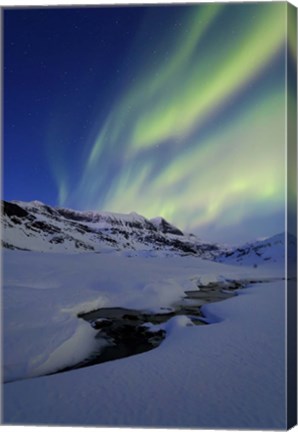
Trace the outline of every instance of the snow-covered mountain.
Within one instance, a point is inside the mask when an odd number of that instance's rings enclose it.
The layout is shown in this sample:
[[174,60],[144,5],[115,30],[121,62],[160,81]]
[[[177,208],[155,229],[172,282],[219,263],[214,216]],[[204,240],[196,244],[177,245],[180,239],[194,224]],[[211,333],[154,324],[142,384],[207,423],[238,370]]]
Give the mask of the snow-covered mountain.
[[161,217],[150,220],[136,213],[122,214],[104,212],[78,211],[62,208],[54,208],[37,201],[27,203],[18,201],[7,202],[2,201],[2,243],[4,247],[11,249],[40,251],[45,252],[73,252],[94,251],[98,252],[119,251],[125,251],[129,254],[141,254],[150,255],[161,254],[170,255],[174,254],[199,256],[208,259],[212,259],[225,251],[216,244],[203,242],[193,235],[186,235]]
[[[20,250],[28,250],[46,252],[67,252],[76,253],[92,251],[99,252],[122,251],[128,255],[142,255],[146,256],[169,255],[191,255],[227,264],[257,266],[261,264],[270,263],[285,262],[285,234],[281,233],[269,238],[249,243],[239,247],[229,248],[213,243],[202,241],[193,234],[185,234],[160,216],[150,220],[136,213],[122,214],[107,212],[83,211],[52,207],[37,201],[28,202],[14,201],[10,202],[2,201],[2,245],[6,248]],[[296,249],[296,239],[290,234],[287,247],[294,257]]]
[[[256,266],[267,262],[270,263],[279,263],[285,261],[285,252],[286,248],[285,243],[285,233],[281,233],[266,239],[248,243],[240,247],[237,247],[223,253],[216,257],[216,261],[230,264],[251,265]],[[287,246],[290,258],[295,258],[296,254],[296,238],[292,235],[288,235],[288,242]]]

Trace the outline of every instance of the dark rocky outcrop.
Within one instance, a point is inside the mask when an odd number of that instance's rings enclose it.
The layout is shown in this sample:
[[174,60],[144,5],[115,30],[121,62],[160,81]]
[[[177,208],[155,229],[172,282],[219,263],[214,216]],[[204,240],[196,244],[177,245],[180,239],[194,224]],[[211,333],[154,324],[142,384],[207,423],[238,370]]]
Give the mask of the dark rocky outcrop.
[[4,201],[2,201],[2,212],[5,216],[6,215],[11,218],[12,216],[16,216],[20,218],[23,218],[28,216],[30,214],[25,209],[16,204],[10,202]]

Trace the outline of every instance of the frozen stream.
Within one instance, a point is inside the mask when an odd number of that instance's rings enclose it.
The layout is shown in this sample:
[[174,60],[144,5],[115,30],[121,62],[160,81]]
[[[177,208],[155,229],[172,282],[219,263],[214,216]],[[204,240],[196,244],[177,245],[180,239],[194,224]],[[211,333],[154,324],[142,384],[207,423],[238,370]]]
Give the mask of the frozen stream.
[[[201,306],[207,303],[211,303],[221,301],[232,297],[237,289],[245,287],[249,283],[255,282],[253,281],[232,281],[227,284],[227,282],[222,282],[210,283],[204,286],[198,285],[198,290],[185,292],[185,296],[180,302],[175,304],[170,308],[166,308],[157,313],[117,307],[102,308],[85,313],[78,314],[78,317],[90,323],[92,327],[98,330],[96,337],[100,342],[98,351],[93,351],[89,357],[78,363],[64,368],[55,372],[57,373],[89,366],[134,355],[151,350],[159,346],[166,336],[166,331],[162,328],[162,324],[166,323],[169,319],[179,315],[187,316],[194,325],[204,325],[208,324],[205,319],[201,310]],[[107,345],[102,346],[102,339],[104,339]]]

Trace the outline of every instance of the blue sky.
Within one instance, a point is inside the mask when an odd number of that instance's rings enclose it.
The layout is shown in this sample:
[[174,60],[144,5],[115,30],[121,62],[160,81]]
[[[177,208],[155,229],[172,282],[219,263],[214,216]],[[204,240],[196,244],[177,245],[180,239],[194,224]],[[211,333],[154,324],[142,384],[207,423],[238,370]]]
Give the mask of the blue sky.
[[169,6],[5,9],[4,14],[4,199],[39,200],[52,205],[83,209],[104,210],[127,213],[135,211],[147,217],[162,216],[186,231],[195,233],[206,239],[236,243],[284,231],[285,171],[285,25],[286,3],[233,3]]

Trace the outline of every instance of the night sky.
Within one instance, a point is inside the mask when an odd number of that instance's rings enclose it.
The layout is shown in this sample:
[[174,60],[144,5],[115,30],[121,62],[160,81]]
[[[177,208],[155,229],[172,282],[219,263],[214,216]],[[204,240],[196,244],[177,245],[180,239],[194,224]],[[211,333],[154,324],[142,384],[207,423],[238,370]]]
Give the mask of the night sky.
[[3,153],[4,175],[4,200],[39,200],[48,204],[84,210],[104,210],[123,213],[137,212],[149,218],[161,215],[187,232],[194,232],[204,239],[236,243],[275,234],[284,230],[285,172],[285,65],[286,3],[267,3],[211,4],[170,6],[8,9],[4,10],[4,138]]

